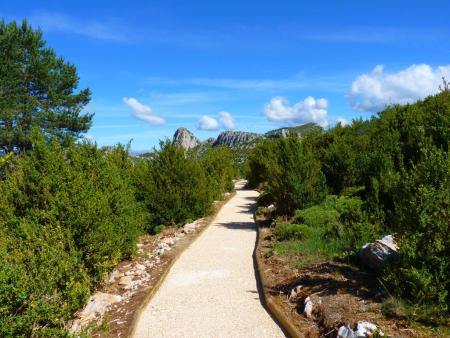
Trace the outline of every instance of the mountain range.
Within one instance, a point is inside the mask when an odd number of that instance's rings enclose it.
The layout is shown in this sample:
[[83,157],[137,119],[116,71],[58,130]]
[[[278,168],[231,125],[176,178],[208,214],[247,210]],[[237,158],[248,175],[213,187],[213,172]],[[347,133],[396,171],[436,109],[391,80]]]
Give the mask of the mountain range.
[[210,138],[202,142],[190,131],[187,129],[182,127],[177,129],[173,137],[173,143],[186,149],[191,149],[197,147],[200,149],[211,146],[227,146],[234,150],[243,150],[253,147],[257,140],[262,139],[268,139],[286,137],[292,132],[296,133],[300,138],[306,134],[316,130],[321,130],[321,127],[313,123],[305,124],[293,127],[285,127],[269,131],[263,134],[241,131],[225,131],[220,133],[217,138]]

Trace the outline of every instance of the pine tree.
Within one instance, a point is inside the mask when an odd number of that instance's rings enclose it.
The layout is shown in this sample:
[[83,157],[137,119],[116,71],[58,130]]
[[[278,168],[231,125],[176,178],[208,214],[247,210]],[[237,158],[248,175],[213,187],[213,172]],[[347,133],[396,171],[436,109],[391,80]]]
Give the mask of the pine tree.
[[32,129],[38,129],[49,138],[57,138],[62,144],[70,138],[75,138],[90,128],[93,114],[81,114],[81,110],[90,100],[91,93],[89,89],[84,89],[76,93],[79,80],[75,66],[67,62],[61,57],[57,57],[55,51],[47,47],[43,39],[41,30],[35,30],[24,20],[20,25],[15,22],[7,23],[0,21],[0,148],[4,153],[12,151],[17,152],[31,148],[32,144]]

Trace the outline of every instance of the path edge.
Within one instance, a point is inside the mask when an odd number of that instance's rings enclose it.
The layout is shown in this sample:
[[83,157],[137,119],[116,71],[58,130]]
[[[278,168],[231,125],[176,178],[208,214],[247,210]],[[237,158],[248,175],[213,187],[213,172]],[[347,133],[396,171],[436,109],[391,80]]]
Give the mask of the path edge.
[[303,338],[304,336],[298,329],[297,327],[293,325],[274,301],[272,297],[267,290],[267,279],[264,272],[263,272],[260,254],[261,236],[259,223],[256,219],[256,214],[254,214],[255,222],[257,226],[257,236],[255,252],[256,272],[260,282],[261,286],[263,301],[266,305],[268,310],[285,332],[292,338]]
[[184,247],[178,254],[171,258],[164,271],[160,276],[154,287],[148,293],[144,300],[139,306],[134,313],[133,318],[129,332],[128,337],[131,338],[135,337],[137,325],[144,309],[145,309],[159,289],[167,277],[173,266],[182,254],[195,242],[210,225],[214,223],[219,213],[226,204],[233,199],[237,195],[235,190],[230,197],[217,209],[211,218],[211,221],[204,225],[200,231],[192,238],[191,242]]

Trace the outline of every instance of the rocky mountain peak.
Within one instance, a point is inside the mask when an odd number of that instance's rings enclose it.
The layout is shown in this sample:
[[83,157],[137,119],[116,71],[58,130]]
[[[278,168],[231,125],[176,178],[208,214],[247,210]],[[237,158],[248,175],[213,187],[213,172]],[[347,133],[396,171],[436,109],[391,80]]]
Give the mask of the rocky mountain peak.
[[195,147],[200,144],[200,141],[196,138],[192,132],[185,128],[178,128],[175,133],[173,137],[173,143],[178,146],[186,149],[190,149]]
[[252,142],[257,139],[260,135],[255,133],[238,131],[225,131],[220,133],[216,141],[215,140],[214,146],[220,145],[224,145],[233,148],[235,148],[242,144],[248,144]]

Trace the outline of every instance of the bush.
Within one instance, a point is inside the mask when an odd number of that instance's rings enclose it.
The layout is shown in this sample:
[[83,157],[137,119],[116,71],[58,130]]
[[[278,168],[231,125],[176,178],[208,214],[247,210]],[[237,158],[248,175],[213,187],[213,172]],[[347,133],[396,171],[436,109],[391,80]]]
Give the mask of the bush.
[[[262,143],[264,149],[271,149],[272,153],[267,157],[259,158],[260,149],[257,148],[256,152],[251,155],[251,163],[257,160],[252,159],[257,156],[259,159],[256,163],[260,163],[259,169],[263,168],[263,174],[257,172],[258,180],[266,176],[266,180],[265,184],[268,192],[271,196],[278,212],[282,214],[292,215],[296,209],[304,208],[322,201],[325,196],[325,179],[320,169],[320,164],[313,156],[311,149],[303,147],[299,139],[293,136],[283,139],[278,139]],[[269,147],[267,142],[272,143]]]
[[338,221],[339,213],[335,209],[331,208],[326,208],[322,205],[317,205],[306,209],[296,211],[293,219],[296,223],[300,223],[305,224],[311,227],[318,228],[320,227],[327,228],[334,225]]
[[277,223],[274,232],[278,240],[282,241],[295,239],[299,240],[304,239],[311,235],[311,229],[307,225],[301,224],[279,223]]
[[[391,286],[404,296],[413,300],[418,306],[427,306],[434,304],[433,314],[428,311],[428,316],[440,317],[444,313],[449,312],[450,296],[450,239],[449,235],[450,223],[450,159],[448,153],[438,149],[433,149],[424,152],[422,161],[413,167],[411,171],[402,171],[402,178],[394,191],[396,211],[395,218],[396,225],[396,237],[400,244],[400,252],[397,260],[386,277]],[[404,288],[405,282],[410,287]]]
[[0,336],[64,335],[63,324],[86,300],[92,287],[114,266],[121,260],[128,257],[135,251],[137,239],[144,225],[145,215],[135,198],[135,192],[131,184],[131,173],[132,165],[126,148],[99,149],[91,144],[71,144],[65,149],[55,142],[48,144],[38,137],[31,151],[13,159],[6,170],[6,179],[0,182],[0,224],[2,229],[0,247]]
[[224,192],[232,187],[233,163],[233,156],[226,149],[212,149],[207,151],[201,159],[197,159],[193,153],[188,152],[166,140],[160,143],[160,149],[153,152],[149,158],[138,161],[135,172],[135,183],[138,199],[144,203],[150,215],[148,231],[153,232],[156,225],[181,225],[188,219],[196,219],[203,216],[211,211],[212,201]]
[[203,153],[200,159],[200,166],[206,175],[208,188],[213,196],[214,199],[222,199],[223,193],[235,190],[234,189],[233,179],[238,175],[237,167],[234,165],[235,161],[235,156],[229,147],[215,147],[207,150]]
[[267,207],[270,206],[273,202],[273,198],[270,193],[265,191],[260,194],[257,199],[257,202],[259,206]]

